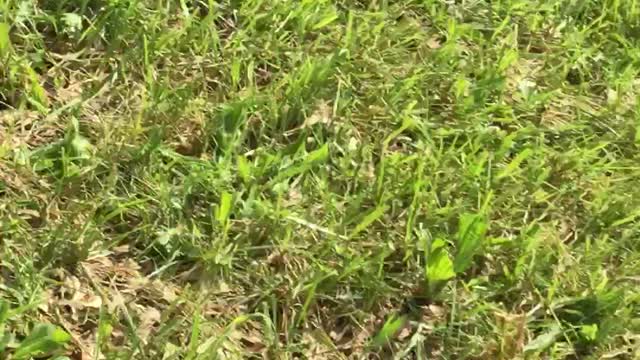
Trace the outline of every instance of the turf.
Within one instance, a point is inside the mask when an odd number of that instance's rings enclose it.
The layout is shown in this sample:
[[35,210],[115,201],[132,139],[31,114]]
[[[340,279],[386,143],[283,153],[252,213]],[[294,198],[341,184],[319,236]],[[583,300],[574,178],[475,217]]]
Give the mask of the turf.
[[635,0],[503,0],[499,1],[373,0],[223,0],[0,0],[0,350],[9,360],[44,356],[77,359],[335,359],[358,358],[405,359],[637,359],[640,355],[640,111],[640,4]]

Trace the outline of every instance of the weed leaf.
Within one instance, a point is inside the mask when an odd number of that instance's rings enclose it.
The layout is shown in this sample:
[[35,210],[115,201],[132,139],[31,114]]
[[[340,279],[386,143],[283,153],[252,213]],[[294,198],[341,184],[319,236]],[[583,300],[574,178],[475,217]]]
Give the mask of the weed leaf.
[[220,204],[217,210],[216,215],[216,220],[221,224],[225,224],[229,216],[232,204],[233,196],[229,192],[224,192],[221,197]]
[[0,54],[2,54],[9,49],[11,43],[9,35],[10,28],[8,24],[6,23],[0,22]]
[[370,225],[384,214],[388,208],[387,206],[380,206],[365,216],[362,221],[358,224],[352,232],[349,238],[352,238],[364,230]]
[[454,272],[459,273],[464,272],[471,264],[473,257],[482,245],[482,244],[488,225],[484,216],[483,215],[466,213],[461,216],[459,222],[459,227],[457,235],[457,250],[454,262]]
[[434,249],[432,249],[427,261],[427,278],[430,282],[443,281],[453,278],[455,275],[453,264],[445,247],[441,247]]
[[389,317],[379,332],[377,333],[372,342],[373,346],[379,347],[384,345],[390,342],[394,336],[404,326],[407,320],[406,316],[394,316]]
[[38,324],[33,329],[29,335],[20,344],[14,354],[14,359],[26,359],[33,356],[46,354],[60,348],[70,340],[71,336],[63,330],[51,324]]
[[528,343],[523,349],[525,353],[539,352],[543,351],[551,346],[555,342],[557,338],[562,332],[559,326],[556,325],[550,329],[546,332],[538,336]]
[[302,161],[303,162],[291,166],[287,168],[278,174],[271,182],[272,184],[277,183],[303,173],[307,171],[312,168],[315,164],[323,162],[328,158],[329,152],[328,144],[324,144],[322,147],[307,154]]
[[497,179],[501,179],[512,175],[517,172],[522,162],[524,161],[533,154],[533,150],[529,149],[525,149],[516,156],[497,176]]

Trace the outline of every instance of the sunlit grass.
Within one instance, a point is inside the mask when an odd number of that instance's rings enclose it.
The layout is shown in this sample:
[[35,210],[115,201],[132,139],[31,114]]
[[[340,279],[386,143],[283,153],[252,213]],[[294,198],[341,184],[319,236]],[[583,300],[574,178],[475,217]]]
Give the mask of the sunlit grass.
[[0,348],[13,359],[42,355],[116,359],[310,358],[339,359],[377,354],[379,358],[503,359],[526,358],[574,359],[638,357],[640,198],[636,189],[640,175],[638,97],[640,6],[635,0],[579,1],[279,1],[275,0],[217,1],[86,0],[82,1],[0,0],[0,327]]

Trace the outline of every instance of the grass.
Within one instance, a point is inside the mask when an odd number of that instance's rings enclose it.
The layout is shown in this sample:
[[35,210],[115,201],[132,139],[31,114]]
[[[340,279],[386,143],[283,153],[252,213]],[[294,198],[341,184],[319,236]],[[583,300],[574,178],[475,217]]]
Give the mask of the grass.
[[0,0],[0,350],[9,360],[43,356],[78,359],[344,359],[348,358],[483,359],[637,359],[640,355],[640,195],[640,103],[640,4],[635,0],[368,1],[188,0]]

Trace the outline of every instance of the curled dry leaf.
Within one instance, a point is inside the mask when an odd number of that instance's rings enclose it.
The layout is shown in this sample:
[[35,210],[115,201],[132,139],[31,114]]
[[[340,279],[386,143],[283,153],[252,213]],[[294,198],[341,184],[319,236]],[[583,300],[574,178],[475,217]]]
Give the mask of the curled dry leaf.
[[60,304],[69,306],[74,309],[79,309],[90,308],[99,309],[102,305],[102,299],[94,294],[90,292],[80,291],[76,291],[70,300],[64,300],[60,301]]
[[343,338],[348,331],[349,329],[348,327],[344,327],[338,331],[334,330],[329,331],[329,336],[333,342],[338,343],[340,343]]
[[441,306],[435,305],[436,304],[431,304],[427,306],[428,313],[430,314],[437,319],[444,319],[447,313],[446,309]]
[[148,283],[146,287],[147,291],[151,297],[156,299],[160,299],[170,304],[175,302],[178,298],[179,289],[171,283],[164,282],[159,280],[153,280]]
[[126,254],[130,252],[130,247],[128,244],[124,244],[113,248],[111,250],[114,254],[119,255],[121,255]]
[[43,120],[38,112],[25,110],[0,111],[0,146],[6,146],[12,149],[17,149],[21,147],[34,148],[55,142],[64,136],[64,127],[55,122]]
[[292,186],[289,190],[286,198],[283,202],[283,205],[288,206],[293,206],[299,204],[303,197],[298,187],[294,187]]
[[325,124],[330,124],[332,120],[332,110],[328,103],[324,102],[320,102],[315,111],[305,121],[303,127],[309,127],[318,123]]
[[148,280],[140,274],[140,267],[136,262],[129,258],[124,259],[120,261],[115,261],[103,255],[93,257],[82,263],[82,265],[87,271],[89,275],[98,283],[104,286],[109,287],[115,286],[121,293],[135,295],[138,290],[146,284]]
[[427,46],[431,49],[435,50],[440,48],[442,45],[436,36],[433,37],[432,37],[428,40],[427,41]]
[[125,307],[127,302],[123,296],[118,292],[114,292],[110,298],[107,304],[107,308],[110,314],[111,313],[115,313],[117,310]]
[[275,267],[281,267],[285,265],[287,261],[286,256],[285,254],[278,250],[277,250],[273,252],[267,257],[267,264],[268,264]]
[[54,101],[60,104],[65,104],[70,102],[75,99],[82,97],[83,86],[83,82],[71,82],[65,87],[55,89],[55,94],[53,97]]
[[260,324],[253,321],[247,321],[243,326],[235,327],[228,337],[228,340],[234,343],[238,347],[243,349],[243,351],[253,353],[255,354],[264,352],[267,348],[261,335],[260,328]]
[[139,322],[136,331],[137,336],[145,343],[146,343],[154,329],[155,325],[159,323],[161,319],[161,315],[159,311],[152,307],[144,307],[138,306],[137,309],[139,318]]
[[404,341],[408,339],[412,334],[413,332],[411,326],[404,326],[400,331],[397,336],[397,339],[400,341]]
[[[300,126],[296,127],[285,132],[285,136],[290,136],[305,128],[309,128],[316,124],[321,124],[328,125],[332,123],[332,108],[325,102],[320,102],[317,106],[315,111],[308,117],[304,121]],[[313,138],[309,137],[307,140],[313,141]]]
[[371,337],[375,333],[376,323],[376,316],[371,315],[365,324],[356,328],[352,329],[354,335],[351,341],[346,342],[339,347],[343,349],[348,349],[356,353],[365,346]]

